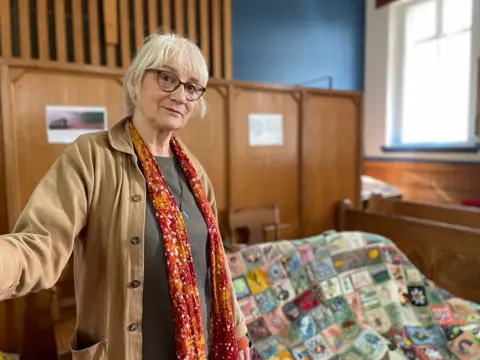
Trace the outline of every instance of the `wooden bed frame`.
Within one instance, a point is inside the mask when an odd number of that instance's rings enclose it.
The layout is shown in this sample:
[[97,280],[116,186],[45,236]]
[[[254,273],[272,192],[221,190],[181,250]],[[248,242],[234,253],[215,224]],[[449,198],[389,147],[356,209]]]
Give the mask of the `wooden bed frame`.
[[464,299],[480,303],[480,229],[438,221],[388,213],[378,213],[371,210],[365,211],[354,208],[349,200],[344,200],[339,204],[337,222],[337,231],[362,231],[382,235],[392,240],[419,269],[425,275],[439,286],[455,295]]
[[370,212],[404,216],[412,217],[416,218],[443,222],[450,224],[464,226],[474,228],[480,228],[480,208],[471,207],[462,205],[450,204],[439,204],[420,202],[407,201],[399,199],[389,198],[385,198],[380,195],[373,195],[369,200],[366,210]]

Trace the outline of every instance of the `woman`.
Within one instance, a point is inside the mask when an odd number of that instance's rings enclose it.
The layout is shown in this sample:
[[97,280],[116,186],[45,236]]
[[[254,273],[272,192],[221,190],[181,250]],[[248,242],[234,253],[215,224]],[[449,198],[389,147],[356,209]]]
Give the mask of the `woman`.
[[204,116],[206,103],[202,97],[208,80],[208,71],[204,58],[197,46],[185,39],[172,35],[153,35],[147,40],[127,71],[124,81],[124,90],[128,116],[109,130],[80,137],[62,154],[36,188],[11,234],[0,236],[0,300],[19,296],[51,287],[55,284],[73,251],[74,256],[77,309],[77,327],[71,341],[73,359],[155,360],[162,359],[250,359],[246,325],[236,299],[216,220],[216,207],[211,183],[198,161],[174,135],[195,115]]

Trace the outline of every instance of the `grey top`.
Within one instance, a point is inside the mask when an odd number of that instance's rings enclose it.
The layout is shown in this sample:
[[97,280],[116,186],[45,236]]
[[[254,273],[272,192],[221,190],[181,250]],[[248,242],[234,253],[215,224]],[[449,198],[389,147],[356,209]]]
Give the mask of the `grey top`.
[[[175,347],[174,324],[170,300],[167,270],[162,233],[154,212],[152,200],[148,197],[145,228],[145,254],[143,300],[143,360],[176,360]],[[208,344],[208,325],[210,302],[209,253],[209,244],[207,227],[196,201],[180,166],[174,157],[155,157],[163,176],[179,207],[188,214],[188,218],[185,222],[186,229],[191,249],[202,310],[203,325],[206,343]]]

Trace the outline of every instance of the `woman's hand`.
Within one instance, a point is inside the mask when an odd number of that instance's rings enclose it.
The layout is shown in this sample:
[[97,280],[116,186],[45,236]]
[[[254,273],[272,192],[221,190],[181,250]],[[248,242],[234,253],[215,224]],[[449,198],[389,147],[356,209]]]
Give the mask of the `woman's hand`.
[[250,353],[250,348],[248,347],[244,349],[239,349],[239,360],[251,360]]

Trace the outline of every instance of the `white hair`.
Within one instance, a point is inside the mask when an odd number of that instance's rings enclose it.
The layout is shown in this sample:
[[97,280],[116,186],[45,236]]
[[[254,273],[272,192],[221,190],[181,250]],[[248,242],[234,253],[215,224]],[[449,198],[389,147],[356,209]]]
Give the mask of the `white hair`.
[[[126,116],[131,116],[139,99],[139,89],[146,70],[150,68],[160,69],[162,67],[173,58],[178,62],[186,69],[192,69],[197,72],[198,79],[201,85],[206,87],[209,78],[208,69],[204,56],[198,46],[186,38],[173,34],[153,34],[146,38],[142,47],[135,56],[126,72],[123,84]],[[199,99],[194,111],[203,119],[206,112],[206,103],[203,96]]]

